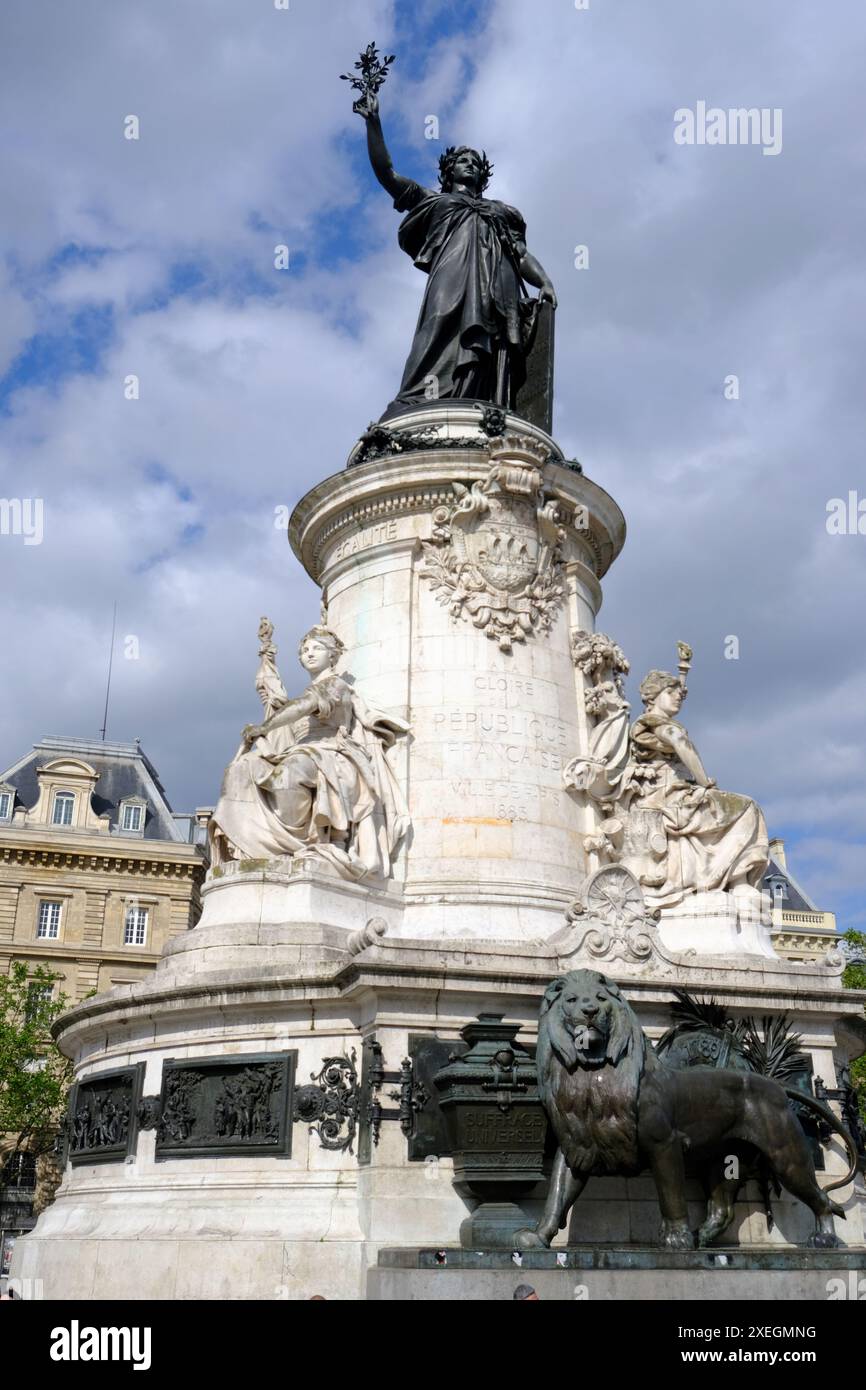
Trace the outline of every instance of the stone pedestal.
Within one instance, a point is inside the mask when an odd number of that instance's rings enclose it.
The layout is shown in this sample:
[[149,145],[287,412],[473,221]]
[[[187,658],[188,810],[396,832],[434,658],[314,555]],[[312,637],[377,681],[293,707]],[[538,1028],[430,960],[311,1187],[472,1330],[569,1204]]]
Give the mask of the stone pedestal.
[[[13,1275],[41,1281],[45,1298],[363,1298],[381,1247],[453,1246],[479,1198],[454,1186],[454,1160],[441,1148],[413,1149],[413,1126],[430,1100],[403,1067],[420,1034],[459,1047],[462,1030],[482,1013],[504,1014],[525,1046],[534,1043],[540,999],[552,977],[579,964],[606,971],[621,984],[653,1039],[665,1029],[674,986],[716,996],[733,1014],[788,1010],[826,1085],[836,1085],[836,1062],[862,1051],[862,999],[840,987],[841,962],[799,966],[733,950],[739,921],[704,917],[694,938],[671,917],[661,933],[642,921],[612,928],[585,915],[565,926],[564,909],[580,895],[586,873],[584,840],[595,814],[562,787],[563,763],[588,749],[583,675],[572,664],[571,633],[592,628],[601,600],[600,580],[624,542],[624,518],[607,494],[566,462],[544,432],[509,417],[504,437],[483,436],[480,411],[458,408],[399,417],[400,452],[352,466],[318,485],[298,506],[291,522],[292,548],[323,592],[329,622],[347,646],[343,663],[367,701],[412,726],[388,754],[404,790],[412,823],[388,880],[347,881],[312,859],[239,864],[210,875],[200,925],[170,942],[152,979],[85,1000],[63,1017],[57,1034],[79,1081],[132,1067],[143,1098],[124,1161],[104,1161],[85,1144],[68,1164],[57,1199],[15,1249]],[[590,1183],[574,1212],[572,1238],[608,1244],[651,1240],[658,1217],[652,1193],[639,1180]],[[732,1238],[743,1246],[791,1244],[809,1230],[805,1208],[786,1205],[771,1235],[752,1192],[739,1207]],[[846,1239],[862,1244],[861,1199],[850,1187],[835,1194],[849,1212]],[[209,1064],[235,1060],[223,1093],[201,1100]],[[539,1215],[545,1184],[526,1185],[514,1200],[528,1224]],[[371,1297],[394,1296],[382,1265],[371,1286]],[[827,1151],[827,1174],[846,1171],[835,1139]],[[277,1117],[292,1143],[268,1152]],[[497,1240],[516,1216],[511,1210],[493,1223]],[[453,1297],[476,1296],[452,1281]]]
[[[401,933],[410,936],[529,940],[555,930],[585,871],[583,836],[593,826],[562,786],[562,768],[585,742],[583,679],[570,660],[569,631],[592,628],[602,600],[599,581],[623,545],[625,528],[619,508],[601,488],[565,464],[552,438],[511,416],[504,437],[483,437],[477,408],[437,409],[400,416],[401,432],[435,428],[455,444],[381,458],[328,478],[300,501],[289,532],[295,554],[322,589],[329,622],[347,645],[345,664],[369,702],[409,720],[413,736],[391,754],[411,804],[412,834],[394,870],[406,903]],[[465,559],[473,566],[473,577],[459,579],[456,566]],[[534,585],[542,595],[537,602],[525,592]]]
[[738,892],[715,891],[691,894],[675,907],[665,908],[660,915],[659,928],[662,941],[670,950],[682,952],[699,946],[702,954],[723,956],[738,955],[776,956],[771,937],[772,918],[769,895],[749,888]]
[[[143,1097],[160,1093],[164,1062],[296,1052],[296,1087],[317,1085],[328,1059],[346,1058],[361,1081],[363,1039],[375,1036],[386,1072],[396,1075],[415,1035],[433,1035],[459,1046],[461,1029],[480,1013],[504,1013],[527,1046],[534,1041],[540,998],[550,978],[581,961],[618,979],[652,1038],[666,1028],[673,985],[717,998],[736,1014],[788,1010],[825,1084],[835,1085],[837,1060],[863,1049],[862,1000],[840,986],[840,965],[812,966],[668,954],[656,939],[643,960],[623,960],[617,941],[578,945],[585,927],[561,934],[555,945],[379,937],[352,953],[346,932],[299,927],[291,960],[286,938],[275,961],[267,941],[239,945],[237,967],[228,967],[233,927],[211,928],[210,946],[166,956],[148,983],[117,988],[78,1005],[64,1017],[60,1044],[75,1060],[78,1079],[144,1061]],[[326,1148],[314,1121],[295,1118],[290,1156],[247,1155],[158,1158],[154,1131],[140,1131],[128,1162],[69,1164],[56,1200],[15,1248],[14,1276],[40,1280],[46,1298],[308,1298],[315,1293],[347,1299],[393,1296],[393,1285],[366,1281],[382,1247],[453,1247],[479,1199],[454,1187],[454,1160],[436,1152],[413,1160],[396,1115],[382,1119],[378,1144],[362,1133],[369,1117],[356,1093],[351,1148]],[[653,1241],[659,1220],[652,1182],[645,1178],[592,1180],[574,1208],[570,1239],[609,1247]],[[745,1249],[770,1246],[778,1251],[804,1240],[812,1228],[809,1212],[791,1198],[776,1204],[776,1227],[769,1233],[756,1188],[744,1193],[727,1239]],[[837,1227],[849,1246],[863,1247],[864,1193],[849,1187],[835,1193],[849,1217]],[[542,1184],[517,1200],[528,1222],[538,1218],[544,1189]],[[846,1170],[846,1158],[835,1138],[826,1151],[826,1179]],[[396,1112],[387,1081],[378,1092],[383,1108]],[[698,1224],[700,1193],[695,1188],[693,1218]],[[446,1285],[457,1298],[466,1285]]]
[[203,912],[195,931],[173,938],[166,946],[159,968],[168,977],[224,968],[236,971],[243,966],[292,966],[302,958],[311,964],[314,950],[335,950],[341,955],[352,953],[389,932],[398,935],[403,919],[403,897],[399,886],[390,881],[355,883],[339,877],[326,863],[309,859],[294,862],[288,859],[253,868],[240,863],[210,873],[202,890]]
[[736,1249],[672,1253],[627,1248],[586,1249],[525,1254],[517,1267],[507,1252],[476,1254],[454,1249],[408,1251],[396,1249],[381,1250],[377,1264],[369,1272],[367,1297],[374,1301],[510,1301],[518,1284],[531,1284],[543,1301],[597,1302],[601,1301],[711,1301],[732,1302],[857,1300],[866,1297],[866,1252],[746,1252]]

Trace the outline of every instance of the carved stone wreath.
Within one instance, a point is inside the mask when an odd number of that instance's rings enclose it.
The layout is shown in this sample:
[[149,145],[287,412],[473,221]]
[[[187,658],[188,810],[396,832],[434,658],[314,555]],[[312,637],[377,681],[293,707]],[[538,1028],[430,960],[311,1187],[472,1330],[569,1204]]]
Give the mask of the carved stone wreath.
[[627,868],[619,866],[607,866],[590,876],[584,891],[584,901],[587,914],[612,926],[627,927],[644,922],[648,915],[641,888],[637,879]]
[[556,501],[544,497],[541,472],[546,456],[535,441],[518,435],[506,435],[490,444],[491,467],[486,478],[470,487],[454,482],[455,503],[434,509],[432,540],[422,543],[424,558],[420,571],[455,618],[467,618],[506,652],[530,634],[548,630],[563,597],[562,546],[565,536]]

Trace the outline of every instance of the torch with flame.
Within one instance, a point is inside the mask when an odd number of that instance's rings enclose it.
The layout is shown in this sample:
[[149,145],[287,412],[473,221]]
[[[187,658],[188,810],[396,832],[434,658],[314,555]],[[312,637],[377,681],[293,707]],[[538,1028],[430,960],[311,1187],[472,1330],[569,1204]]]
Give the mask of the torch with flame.
[[687,691],[687,683],[686,678],[692,662],[693,656],[693,649],[686,643],[682,641],[677,641],[678,665],[679,675],[684,695]]

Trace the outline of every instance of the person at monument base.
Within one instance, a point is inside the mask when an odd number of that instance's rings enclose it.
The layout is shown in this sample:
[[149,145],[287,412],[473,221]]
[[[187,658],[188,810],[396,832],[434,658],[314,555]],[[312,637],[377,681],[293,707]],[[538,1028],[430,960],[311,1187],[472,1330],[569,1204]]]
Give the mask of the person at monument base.
[[283,696],[270,645],[265,647],[268,679],[260,672],[256,684],[270,713],[263,724],[246,726],[239,750],[226,770],[219,799],[208,827],[214,865],[220,867],[230,860],[269,859],[290,856],[319,856],[346,878],[388,877],[392,857],[410,822],[401,789],[386,757],[386,749],[410,728],[404,721],[368,708],[356,690],[334,669],[344,649],[341,640],[326,627],[313,627],[299,645],[299,662],[312,679],[304,692],[293,700]]

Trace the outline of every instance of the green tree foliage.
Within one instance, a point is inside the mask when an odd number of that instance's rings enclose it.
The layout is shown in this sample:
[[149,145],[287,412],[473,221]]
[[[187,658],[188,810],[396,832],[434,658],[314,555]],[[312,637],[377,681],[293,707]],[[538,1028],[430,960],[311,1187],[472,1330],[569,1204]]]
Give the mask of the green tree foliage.
[[852,961],[847,965],[843,975],[843,983],[845,987],[855,989],[866,989],[866,933],[851,929],[843,934],[843,939],[847,944],[852,953],[862,959]]
[[15,962],[7,976],[0,976],[0,1134],[12,1139],[12,1148],[32,1147],[32,1142],[56,1127],[70,1083],[71,1063],[58,1050],[50,1036],[50,1026],[70,1003],[64,994],[53,995],[54,984],[61,977],[42,966],[30,970],[24,962]]
[[[843,983],[845,987],[856,989],[866,989],[866,934],[851,929],[844,933],[843,938],[856,957],[846,966],[843,976]],[[852,1080],[857,1091],[861,1115],[866,1123],[866,1053],[851,1064]]]

